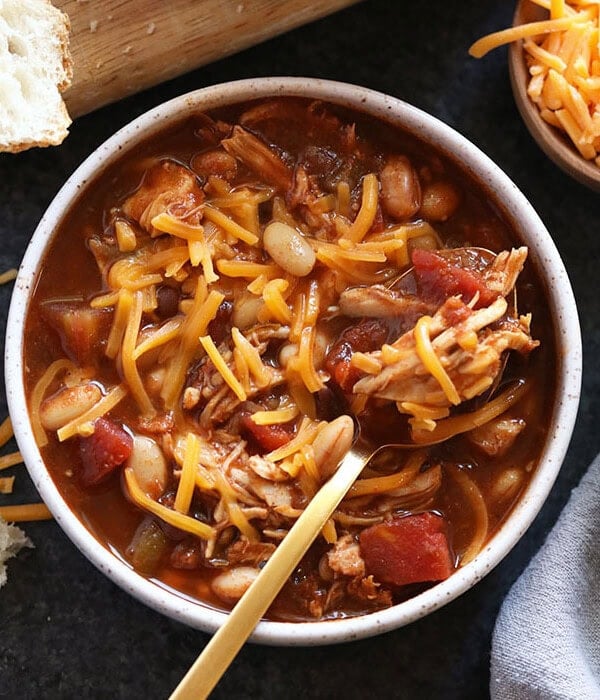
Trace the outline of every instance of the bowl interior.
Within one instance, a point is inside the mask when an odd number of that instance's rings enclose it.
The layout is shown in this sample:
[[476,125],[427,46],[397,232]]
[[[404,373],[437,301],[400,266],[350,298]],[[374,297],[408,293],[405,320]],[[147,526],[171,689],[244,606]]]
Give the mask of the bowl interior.
[[45,249],[59,221],[86,182],[141,139],[149,137],[185,115],[243,101],[274,95],[300,96],[326,100],[379,117],[401,127],[449,154],[486,188],[530,249],[531,258],[543,275],[549,304],[556,322],[556,341],[559,357],[557,399],[541,462],[526,491],[500,530],[477,557],[446,580],[421,594],[391,608],[359,617],[307,623],[260,622],[252,638],[256,642],[291,645],[326,644],[371,636],[409,623],[451,601],[478,581],[506,555],[526,530],[541,507],[555,479],[567,449],[577,412],[581,378],[581,343],[575,303],[567,274],[552,240],[536,213],[514,184],[482,152],[456,132],[434,118],[394,98],[363,88],[346,84],[304,78],[267,78],[242,81],[206,88],[172,100],[143,115],[114,135],[84,162],[62,188],[40,222],[25,255],[15,286],[9,314],[6,342],[7,395],[16,438],[33,481],[61,527],[86,556],[102,571],[124,589],[146,604],[163,613],[197,628],[212,632],[220,627],[226,614],[168,591],[138,575],[97,541],[68,508],[47,471],[34,441],[25,398],[23,376],[23,322]]

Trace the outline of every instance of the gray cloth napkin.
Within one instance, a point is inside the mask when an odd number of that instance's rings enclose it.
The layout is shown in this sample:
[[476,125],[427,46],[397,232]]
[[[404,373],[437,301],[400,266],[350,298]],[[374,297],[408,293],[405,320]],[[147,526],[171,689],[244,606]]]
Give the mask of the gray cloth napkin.
[[548,700],[600,700],[600,456],[595,460],[577,488],[573,490],[569,501],[544,545],[512,588],[502,606],[495,628],[492,642],[490,691],[493,700],[529,700],[534,698]]

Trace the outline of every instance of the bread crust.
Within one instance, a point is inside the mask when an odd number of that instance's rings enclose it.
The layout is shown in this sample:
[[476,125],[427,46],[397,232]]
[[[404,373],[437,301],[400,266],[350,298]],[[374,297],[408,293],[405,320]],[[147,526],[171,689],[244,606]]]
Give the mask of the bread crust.
[[[67,14],[54,6],[50,0],[18,0],[22,12],[35,11],[41,13],[46,21],[49,29],[52,33],[52,37],[40,35],[36,38],[41,41],[52,39],[57,45],[58,49],[56,53],[56,75],[55,87],[61,95],[71,84],[73,76],[73,62],[69,47],[69,43],[71,24]],[[72,122],[62,98],[53,102],[49,109],[47,117],[50,128],[33,130],[30,135],[21,137],[18,141],[11,139],[3,140],[0,133],[0,151],[10,153],[17,153],[35,147],[45,147],[59,145],[68,136],[68,128]]]

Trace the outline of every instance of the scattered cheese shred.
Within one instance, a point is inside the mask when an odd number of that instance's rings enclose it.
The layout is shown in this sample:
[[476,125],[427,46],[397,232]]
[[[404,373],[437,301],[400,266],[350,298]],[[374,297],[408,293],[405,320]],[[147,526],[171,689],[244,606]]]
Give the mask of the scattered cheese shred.
[[60,373],[74,368],[74,364],[70,360],[64,359],[60,359],[53,362],[45,371],[36,384],[31,394],[29,414],[33,433],[38,447],[44,447],[48,442],[47,434],[41,423],[40,416],[40,412],[41,404],[50,386]]
[[4,446],[14,435],[12,424],[10,416],[8,416],[0,425],[0,447]]
[[326,522],[322,529],[322,534],[325,540],[329,544],[334,544],[337,540],[337,534],[334,520],[330,517]]
[[222,293],[213,290],[206,296],[206,285],[203,279],[199,279],[192,307],[182,325],[179,346],[168,368],[161,394],[167,408],[173,410],[180,395],[190,362],[197,350],[199,336],[204,335],[209,324],[216,315],[219,307],[225,297]]
[[361,352],[356,352],[352,354],[351,361],[351,365],[368,374],[376,375],[380,373],[382,369],[382,363],[376,358]]
[[418,473],[425,460],[426,454],[421,451],[413,453],[402,470],[383,476],[359,479],[353,484],[348,492],[348,498],[353,498],[368,495],[372,495],[384,493],[403,487],[410,483]]
[[113,321],[106,345],[105,352],[106,356],[112,359],[116,358],[120,349],[127,326],[128,321],[133,305],[133,294],[128,290],[124,288],[118,291],[116,305],[113,316]]
[[0,494],[12,494],[13,490],[14,480],[15,482],[15,476],[11,476],[7,477],[0,477]]
[[356,243],[360,242],[368,232],[372,225],[377,211],[379,184],[377,177],[374,173],[370,173],[364,176],[362,183],[362,196],[361,207],[355,220],[350,227],[345,237]]
[[431,317],[427,316],[422,316],[417,322],[414,330],[414,334],[417,354],[426,369],[439,383],[447,398],[452,404],[457,405],[461,402],[460,397],[452,381],[443,367],[433,348],[429,334],[429,327],[432,321]]
[[18,272],[16,268],[11,268],[0,274],[0,286],[16,279]]
[[119,403],[128,393],[127,389],[122,383],[114,387],[93,406],[81,415],[76,418],[65,425],[57,431],[58,438],[61,442],[72,437],[77,434],[79,434],[81,429],[87,433],[86,426],[90,424],[107,413]]
[[0,456],[0,471],[22,463],[23,459],[20,451],[16,451],[2,456]]
[[304,446],[312,443],[319,429],[320,423],[305,417],[302,422],[295,437],[283,446],[265,455],[266,460],[274,462],[280,461],[292,455]]
[[250,417],[256,425],[272,425],[286,423],[296,418],[299,414],[299,408],[295,405],[282,408],[270,411],[257,411]]
[[183,319],[179,317],[175,317],[166,322],[154,332],[137,345],[134,351],[133,356],[135,360],[139,359],[142,355],[163,345],[173,340],[179,336],[181,327],[183,323]]
[[262,388],[268,385],[270,380],[270,373],[267,367],[263,363],[259,352],[241,332],[236,326],[231,329],[231,335],[234,343],[239,352],[243,357],[246,365],[254,378],[258,387]]
[[10,506],[0,506],[0,517],[7,522],[25,522],[52,519],[52,514],[44,503],[36,503],[32,504],[26,504]]
[[260,541],[260,536],[256,529],[252,526],[243,512],[238,502],[234,491],[225,477],[219,470],[216,469],[211,471],[211,475],[215,478],[215,488],[219,491],[227,509],[230,519],[234,526],[252,542]]
[[291,311],[282,294],[289,288],[289,284],[286,279],[278,278],[266,283],[263,289],[262,294],[265,304],[265,310],[269,313],[271,317],[283,324],[288,324],[292,317]]
[[253,280],[262,275],[270,279],[283,273],[280,267],[274,264],[255,263],[248,261],[219,259],[216,263],[216,267],[220,273],[228,277],[239,277]]
[[188,514],[193,495],[195,482],[195,475],[199,461],[200,449],[200,443],[198,438],[194,433],[188,432],[186,439],[186,444],[183,463],[179,482],[176,494],[174,505],[175,510],[183,514]]
[[135,232],[129,223],[124,220],[120,219],[115,222],[115,233],[118,247],[121,252],[131,252],[136,249],[137,245],[136,235]]
[[224,230],[238,239],[250,245],[255,245],[259,240],[258,236],[241,226],[232,219],[217,209],[209,205],[205,205],[204,212],[204,217]]
[[139,291],[134,294],[132,307],[129,312],[129,316],[123,339],[121,351],[121,363],[127,384],[143,415],[148,416],[154,415],[156,411],[146,391],[137,368],[135,356],[135,350],[143,312],[142,301],[142,295]]
[[221,375],[226,383],[234,393],[240,401],[245,401],[247,398],[246,392],[225,361],[219,352],[214,342],[210,336],[201,336],[200,342],[217,370]]
[[172,526],[206,540],[214,538],[216,534],[214,528],[192,517],[182,514],[167,507],[155,501],[145,494],[137,482],[132,468],[128,467],[124,471],[125,481],[130,495],[133,501],[140,507],[150,512],[160,519]]

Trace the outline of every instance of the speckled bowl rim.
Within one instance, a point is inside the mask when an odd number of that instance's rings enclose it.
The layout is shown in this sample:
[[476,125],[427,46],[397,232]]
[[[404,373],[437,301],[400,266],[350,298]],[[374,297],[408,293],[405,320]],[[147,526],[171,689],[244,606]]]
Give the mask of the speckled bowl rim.
[[493,193],[502,211],[520,233],[546,282],[551,310],[556,320],[560,368],[556,403],[548,440],[539,466],[524,496],[496,535],[473,561],[446,580],[401,604],[363,616],[317,622],[288,623],[261,621],[250,640],[258,643],[293,646],[330,644],[365,638],[406,625],[440,608],[473,586],[504,558],[526,531],[543,504],[555,480],[567,450],[577,414],[581,383],[582,359],[580,331],[575,301],[568,276],[550,235],[528,201],[506,174],[473,144],[441,121],[402,101],[359,86],[310,78],[257,78],[211,86],[177,97],[143,114],[106,141],[81,164],[57,194],[38,225],[25,254],[13,292],[7,324],[5,363],[8,404],[16,438],[33,482],[62,529],[89,560],[120,587],[155,610],[198,629],[212,633],[222,625],[227,614],[173,593],[137,574],[95,539],[68,507],[48,474],[36,445],[26,407],[23,378],[24,320],[44,250],[63,214],[89,180],[143,138],[151,136],[182,117],[195,112],[262,97],[284,95],[322,99],[353,108],[398,125],[454,157]]

